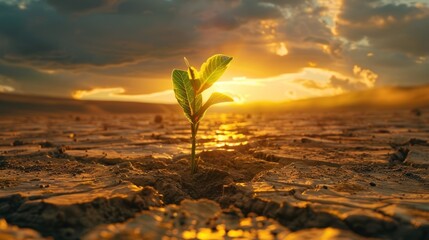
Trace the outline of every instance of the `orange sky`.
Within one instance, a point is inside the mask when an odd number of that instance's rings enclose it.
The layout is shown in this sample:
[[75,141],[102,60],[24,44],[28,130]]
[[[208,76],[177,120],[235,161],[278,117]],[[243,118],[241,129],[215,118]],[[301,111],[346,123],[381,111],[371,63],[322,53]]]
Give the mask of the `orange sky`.
[[136,0],[102,0],[92,4],[83,4],[79,1],[0,0],[0,92],[11,92],[83,99],[175,103],[170,75],[173,68],[186,69],[182,58],[186,56],[197,69],[205,59],[214,54],[221,53],[234,57],[231,66],[212,90],[226,92],[234,96],[238,103],[261,101],[285,101],[338,94],[382,86],[429,84],[429,50],[427,30],[429,26],[429,7],[427,1],[389,0],[362,1],[358,0],[311,0],[263,1],[249,0],[214,1],[203,0],[192,3],[181,0],[160,1]]
[[[314,97],[335,95],[343,93],[347,91],[340,86],[333,85],[330,81],[331,76],[334,75],[347,78],[338,73],[323,69],[311,67],[302,69],[299,73],[287,73],[272,77],[248,79],[244,76],[218,81],[213,87],[206,91],[204,96],[207,97],[213,92],[224,92],[234,97],[236,103],[271,101],[276,102],[295,100]],[[117,88],[97,88],[89,90],[81,90],[74,92],[73,98],[77,99],[94,100],[101,100],[134,101],[167,103],[176,103],[173,90],[169,89],[149,94],[133,95],[127,95],[124,88],[119,87]],[[375,74],[368,78],[358,74],[368,70],[361,70],[352,78],[353,84],[362,85],[363,88],[372,88],[377,77]]]

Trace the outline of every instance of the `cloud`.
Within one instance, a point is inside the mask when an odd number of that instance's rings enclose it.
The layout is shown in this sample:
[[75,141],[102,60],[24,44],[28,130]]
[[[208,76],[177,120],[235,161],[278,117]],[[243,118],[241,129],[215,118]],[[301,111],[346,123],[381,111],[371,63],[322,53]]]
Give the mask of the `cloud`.
[[366,39],[371,46],[375,48],[402,52],[416,56],[427,56],[429,53],[429,35],[426,33],[429,28],[429,7],[422,4],[389,3],[379,0],[364,1],[358,0],[344,0],[341,13],[337,23],[337,30],[340,35],[351,41],[358,42]]
[[[7,63],[47,70],[63,69],[68,70],[91,71],[95,68],[105,68],[126,66],[151,59],[162,59],[194,55],[198,57],[206,53],[210,54],[223,49],[225,45],[241,46],[242,50],[252,52],[263,46],[268,58],[274,54],[285,56],[286,51],[299,53],[308,52],[306,56],[302,55],[298,58],[306,58],[294,64],[302,67],[312,58],[323,53],[321,47],[310,44],[302,45],[303,39],[307,37],[321,37],[331,46],[329,29],[319,20],[318,11],[305,12],[310,6],[310,1],[258,1],[254,0],[212,1],[203,0],[195,2],[181,0],[163,1],[133,0],[95,0],[79,1],[50,0],[46,2],[29,2],[25,11],[13,6],[0,4],[0,21],[0,34],[4,40],[0,42],[0,58]],[[141,73],[146,70],[145,65],[141,65]],[[85,13],[72,16],[66,13]],[[285,62],[283,66],[292,64]]]
[[[188,57],[193,65],[198,65],[212,54],[222,53],[234,56],[234,63],[221,80],[226,80],[238,76],[245,76],[255,81],[260,80],[268,92],[277,87],[279,99],[283,99],[330,94],[382,85],[404,85],[428,83],[429,68],[428,51],[428,5],[421,0],[414,1],[372,0],[367,1],[347,0],[241,0],[221,1],[201,0],[197,1],[181,0],[72,0],[0,0],[0,74],[12,80],[13,84],[5,83],[0,84],[13,87],[17,92],[61,96],[70,96],[74,91],[97,89],[116,89],[113,97],[131,96],[164,91],[171,88],[171,68],[184,68],[183,57]],[[323,81],[305,75],[295,76],[295,83],[289,78],[279,78],[273,86],[264,80],[284,76],[290,76],[308,71],[308,66],[324,69],[332,74],[323,77]],[[225,88],[230,87],[239,92],[247,99],[258,99],[238,89],[238,85],[223,83]],[[253,94],[258,94],[251,85],[241,86]],[[293,90],[281,90],[289,87]],[[125,92],[118,92],[118,87]]]
[[121,1],[119,0],[75,0],[71,1],[67,0],[46,0],[48,3],[58,10],[63,12],[70,13],[80,13],[96,11],[107,11],[113,7]]
[[317,89],[321,90],[329,88],[329,85],[325,84],[321,84],[314,80],[308,79],[295,79],[294,82],[300,84],[306,88],[313,89]]
[[0,91],[1,93],[8,92],[14,92],[15,90],[13,87],[4,85],[0,85]]
[[0,92],[15,92],[16,88],[13,86],[17,84],[11,79],[5,76],[0,74]]
[[202,23],[202,27],[213,27],[222,29],[227,30],[231,30],[239,27],[249,22],[249,21],[258,20],[276,19],[282,16],[281,12],[277,6],[273,4],[268,4],[268,3],[255,0],[245,0],[241,1],[237,1],[223,2],[215,4],[219,7],[214,9],[214,14]]
[[72,96],[75,99],[79,99],[86,98],[86,97],[100,94],[102,95],[107,93],[109,95],[106,97],[109,97],[115,94],[121,94],[125,92],[126,91],[122,88],[94,88],[96,89],[86,90],[78,90],[73,93]]
[[149,94],[145,94],[133,95],[125,94],[125,89],[119,87],[116,88],[96,88],[88,90],[78,90],[73,93],[72,96],[74,99],[91,100],[100,100],[123,101],[133,101],[142,102],[163,103],[174,103],[175,101],[174,94],[173,90],[168,90]]
[[360,83],[361,83],[367,87],[370,88],[374,87],[378,76],[377,74],[368,69],[364,69],[356,65],[353,68],[353,72],[358,78]]
[[310,79],[305,79],[299,78],[294,80],[294,83],[300,84],[306,88],[311,89],[320,90],[333,89],[337,89],[340,93],[361,90],[372,88],[375,86],[378,76],[377,74],[368,69],[364,69],[356,65],[353,68],[353,76],[349,77],[336,73],[332,73],[328,80],[323,81]]
[[356,65],[353,68],[353,72],[354,76],[351,78],[332,75],[329,81],[328,85],[331,87],[340,89],[344,92],[354,91],[367,89],[372,88],[375,86],[378,76],[377,74],[368,69],[364,69]]
[[[143,59],[168,57],[190,51],[190,47],[198,38],[198,34],[191,31],[183,31],[189,26],[192,19],[184,18],[179,10],[171,9],[169,1],[162,1],[163,12],[159,15],[154,16],[150,14],[130,15],[123,14],[117,11],[105,15],[99,12],[70,17],[47,7],[44,2],[34,2],[28,5],[27,10],[22,10],[11,5],[0,4],[0,35],[3,39],[0,43],[0,58],[7,63],[46,69],[82,69],[94,67],[104,67],[134,63]],[[55,1],[60,6],[70,6],[68,5],[87,7],[80,1],[72,4],[67,1]]]
[[366,85],[361,82],[357,81],[354,81],[348,78],[341,78],[334,75],[330,78],[330,80],[329,85],[334,88],[338,88],[340,89],[344,92],[354,91],[358,90],[362,90],[367,88]]

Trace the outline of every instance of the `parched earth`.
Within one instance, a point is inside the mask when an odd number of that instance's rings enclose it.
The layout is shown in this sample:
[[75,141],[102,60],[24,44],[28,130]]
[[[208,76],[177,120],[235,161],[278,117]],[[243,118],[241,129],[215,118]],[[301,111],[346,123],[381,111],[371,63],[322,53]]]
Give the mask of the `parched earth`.
[[200,168],[197,174],[191,176],[188,164],[190,128],[182,115],[130,115],[8,117],[0,119],[0,239],[227,239],[429,239],[429,110],[423,109],[420,116],[408,111],[351,111],[320,113],[288,113],[269,115],[211,114],[203,121],[199,131]]

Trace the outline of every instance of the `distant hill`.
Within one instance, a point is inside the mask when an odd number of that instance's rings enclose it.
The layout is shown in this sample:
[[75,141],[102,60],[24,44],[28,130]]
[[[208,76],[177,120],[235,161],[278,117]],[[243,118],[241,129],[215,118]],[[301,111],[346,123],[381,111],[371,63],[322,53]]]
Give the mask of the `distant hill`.
[[334,107],[338,108],[340,107],[375,108],[398,108],[421,107],[425,107],[429,106],[429,85],[413,87],[391,87],[377,88],[364,91],[350,93],[329,97],[316,98],[289,103],[295,107],[300,108],[309,106],[313,107],[326,108]]
[[225,111],[232,112],[271,112],[286,111],[331,110],[354,109],[404,109],[425,108],[429,108],[429,85],[422,85],[424,86],[406,87],[386,87],[378,88],[362,91],[352,92],[334,96],[320,97],[280,103],[255,103],[247,105],[237,106],[225,108]]
[[73,114],[128,114],[151,113],[157,113],[178,112],[179,110],[178,105],[168,104],[140,103],[134,102],[101,101],[86,101],[63,98],[58,98],[39,96],[35,96],[4,93],[0,93],[0,115],[35,114],[54,114],[58,113]]
[[[225,105],[217,107],[209,111],[220,112],[229,112],[240,113],[263,112],[304,111],[358,109],[400,109],[429,108],[429,84],[424,86],[406,87],[385,87],[333,96],[315,98],[279,103],[255,103],[239,105]],[[60,98],[0,93],[0,115],[11,114],[47,114],[64,113],[87,114],[103,114],[107,113],[114,114],[164,113],[168,113],[172,112],[177,113],[181,111],[177,104],[163,104],[109,101],[88,101]]]

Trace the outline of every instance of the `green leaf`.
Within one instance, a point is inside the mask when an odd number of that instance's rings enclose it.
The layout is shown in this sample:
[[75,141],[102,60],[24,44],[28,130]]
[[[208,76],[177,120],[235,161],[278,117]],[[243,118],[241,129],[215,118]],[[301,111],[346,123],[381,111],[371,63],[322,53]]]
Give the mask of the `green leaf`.
[[214,84],[222,75],[226,70],[229,64],[233,58],[225,55],[219,54],[218,54],[211,57],[204,63],[202,65],[199,73],[201,82],[201,85],[200,89],[196,92],[200,93]]
[[198,118],[198,113],[201,108],[202,108],[202,104],[203,100],[202,98],[202,94],[197,94],[195,98],[195,103],[194,103],[195,108],[193,109],[195,109],[194,114],[192,118],[192,121],[190,122],[197,123],[198,121],[197,122]]
[[191,80],[191,83],[195,92],[199,92],[197,91],[199,90],[201,86],[201,82],[200,79],[194,79],[196,80]]
[[224,102],[232,102],[234,101],[231,97],[221,93],[217,92],[213,93],[212,93],[210,97],[207,101],[197,113],[196,116],[195,121],[198,122],[203,118],[205,113],[209,107],[215,104],[221,103]]
[[198,92],[201,86],[201,82],[198,70],[191,66],[187,58],[185,57],[184,56],[184,60],[188,68],[188,76],[191,81],[193,87],[195,92]]
[[202,103],[202,98],[200,93],[195,97],[195,92],[187,71],[179,70],[175,69],[172,73],[173,86],[174,90],[175,96],[180,106],[183,108],[185,116],[187,117],[190,122],[192,122],[193,116],[201,107]]
[[188,73],[189,79],[194,80],[196,80],[200,78],[199,76],[199,72],[193,67],[189,66],[188,69]]

